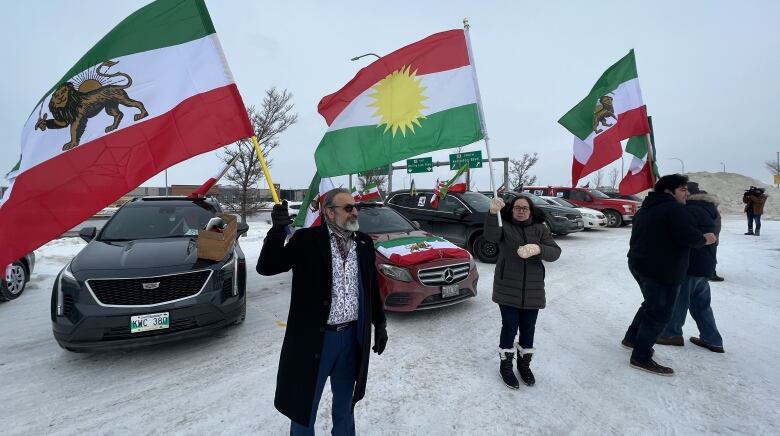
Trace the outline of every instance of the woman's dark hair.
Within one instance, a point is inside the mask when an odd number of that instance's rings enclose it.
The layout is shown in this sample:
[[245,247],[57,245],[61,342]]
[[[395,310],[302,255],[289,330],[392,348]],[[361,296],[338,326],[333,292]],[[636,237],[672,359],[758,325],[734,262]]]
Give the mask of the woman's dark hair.
[[677,174],[669,174],[671,175],[666,175],[658,179],[654,187],[654,191],[661,193],[667,190],[674,192],[679,187],[687,186],[688,181],[688,177],[683,175]]
[[534,223],[544,223],[544,215],[542,211],[536,207],[531,198],[522,194],[515,196],[508,197],[505,205],[500,212],[503,220],[510,223],[512,219],[512,209],[516,201],[521,198],[527,200],[530,210],[530,216]]

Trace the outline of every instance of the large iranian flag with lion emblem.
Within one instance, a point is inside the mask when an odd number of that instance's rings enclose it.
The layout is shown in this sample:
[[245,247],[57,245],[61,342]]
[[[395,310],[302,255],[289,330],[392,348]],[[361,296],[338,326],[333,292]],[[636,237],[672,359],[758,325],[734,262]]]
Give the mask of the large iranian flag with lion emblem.
[[[93,47],[47,91],[35,106],[22,130],[20,161],[7,177],[11,184],[0,205],[0,267],[62,234],[164,169],[186,159],[253,135],[245,108],[227,64],[203,0],[158,0],[135,12],[120,23]],[[57,44],[67,44],[67,40],[58,40]]]
[[437,259],[444,258],[456,258],[469,259],[470,255],[467,251],[442,238],[434,236],[409,236],[375,243],[375,247],[378,252],[395,264],[401,266],[410,266]]
[[350,174],[381,166],[431,151],[462,146],[482,139],[484,135],[479,113],[476,75],[464,30],[451,30],[435,34],[380,58],[358,72],[354,78],[338,91],[323,98],[317,106],[329,127],[314,154],[318,172],[323,177]]
[[572,166],[572,186],[575,186],[580,179],[620,158],[622,154],[621,140],[650,133],[650,127],[647,120],[647,112],[640,89],[634,53],[632,49],[628,54],[604,72],[586,97],[560,119],[559,123],[575,135],[574,142],[574,156]]

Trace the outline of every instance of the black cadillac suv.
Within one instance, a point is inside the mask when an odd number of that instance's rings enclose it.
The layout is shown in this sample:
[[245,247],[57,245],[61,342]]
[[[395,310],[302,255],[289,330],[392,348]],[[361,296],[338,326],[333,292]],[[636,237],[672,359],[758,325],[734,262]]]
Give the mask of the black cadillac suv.
[[[204,334],[227,325],[242,323],[246,313],[246,268],[245,257],[237,241],[224,258],[218,261],[199,259],[197,253],[197,230],[205,227],[208,221],[222,210],[214,199],[194,199],[183,197],[145,197],[127,203],[119,209],[98,233],[94,227],[81,229],[80,236],[89,243],[60,272],[53,287],[51,302],[51,315],[54,337],[60,346],[71,351],[84,351],[130,347],[163,342]],[[237,237],[249,231],[247,224],[238,224]]]

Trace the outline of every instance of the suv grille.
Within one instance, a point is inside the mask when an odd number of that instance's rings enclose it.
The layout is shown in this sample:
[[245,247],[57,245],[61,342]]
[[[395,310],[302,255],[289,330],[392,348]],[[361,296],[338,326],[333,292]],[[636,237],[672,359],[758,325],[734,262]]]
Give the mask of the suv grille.
[[[100,304],[107,305],[134,306],[141,305],[154,305],[181,299],[198,294],[204,286],[211,274],[211,270],[198,271],[164,276],[124,279],[93,279],[87,280],[87,284]],[[144,289],[144,284],[159,284],[153,289]]]
[[566,214],[565,216],[568,220],[575,221],[581,218],[580,217],[580,216],[576,214]]
[[417,274],[420,281],[423,285],[430,286],[443,286],[457,283],[463,280],[469,275],[470,263],[463,263],[461,264],[456,264],[420,270]]

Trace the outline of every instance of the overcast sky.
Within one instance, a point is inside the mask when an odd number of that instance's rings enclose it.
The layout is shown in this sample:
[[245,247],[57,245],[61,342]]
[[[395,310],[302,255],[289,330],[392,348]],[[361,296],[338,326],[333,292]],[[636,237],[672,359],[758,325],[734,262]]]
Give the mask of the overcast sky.
[[[680,158],[687,172],[722,170],[743,174],[772,183],[763,161],[774,160],[780,148],[778,121],[780,94],[780,1],[662,1],[644,2],[603,0],[598,2],[528,1],[484,2],[469,1],[377,2],[367,1],[277,2],[205,0],[245,104],[260,105],[265,90],[273,86],[291,91],[300,121],[281,136],[281,146],[272,153],[272,179],[286,188],[306,188],[315,170],[313,153],[327,126],[315,109],[320,98],[339,89],[373,58],[350,62],[351,57],[369,52],[383,55],[438,31],[462,27],[462,18],[469,17],[473,48],[493,157],[516,158],[527,152],[538,152],[540,159],[533,171],[543,184],[570,184],[573,136],[556,121],[587,94],[601,73],[634,47],[644,100],[653,119],[660,172],[681,172]],[[4,110],[0,122],[0,173],[5,173],[19,160],[21,128],[39,98],[95,43],[123,18],[148,2],[132,0],[109,2],[93,0],[72,1],[5,2],[0,28],[4,65],[0,72]],[[170,184],[200,184],[220,167],[215,151],[183,162],[167,171]],[[415,175],[416,187],[431,187],[436,176],[445,180],[453,174],[443,166],[430,175]],[[476,169],[472,178],[480,190],[490,189],[488,171]],[[409,177],[397,170],[393,187],[408,186]],[[446,161],[449,150],[424,155]],[[143,185],[164,185],[161,174]],[[486,149],[480,140],[463,151]],[[496,183],[501,184],[501,166],[496,164]]]

